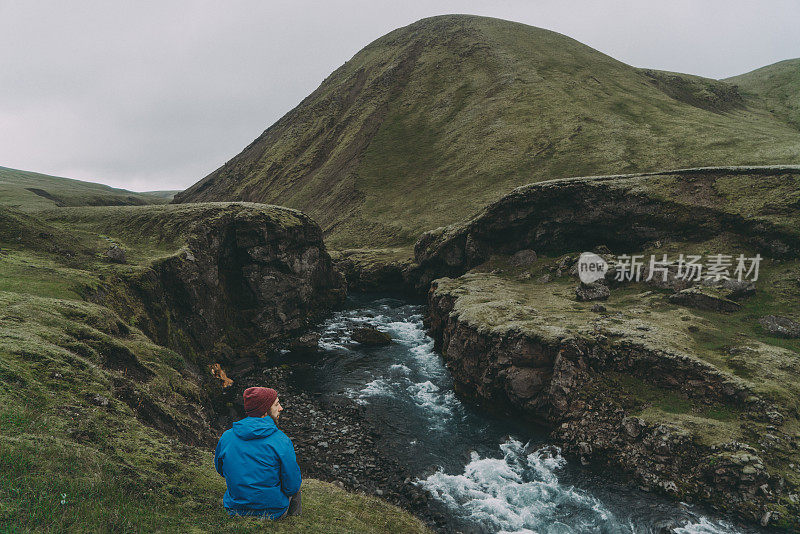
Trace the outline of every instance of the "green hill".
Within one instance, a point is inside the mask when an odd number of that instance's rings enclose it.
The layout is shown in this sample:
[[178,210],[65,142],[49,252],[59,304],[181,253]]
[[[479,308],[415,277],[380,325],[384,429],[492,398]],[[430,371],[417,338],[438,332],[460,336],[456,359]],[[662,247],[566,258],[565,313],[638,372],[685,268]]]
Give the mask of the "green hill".
[[3,167],[0,167],[0,205],[26,211],[65,206],[93,206],[161,204],[169,202],[175,192],[169,191],[159,191],[144,193],[139,193],[95,183],[53,176]]
[[762,99],[763,105],[772,113],[800,129],[800,58],[783,61],[763,67],[745,74],[729,78],[725,81],[738,85],[743,93],[753,99]]
[[273,203],[301,209],[320,223],[332,248],[408,245],[424,231],[464,219],[517,186],[552,178],[715,165],[788,164],[800,162],[800,132],[780,113],[773,113],[764,98],[754,91],[741,92],[725,81],[633,68],[561,34],[513,22],[474,16],[451,15],[425,19],[394,31],[371,43],[324,80],[322,85],[230,161],[176,197],[174,201],[243,200]]

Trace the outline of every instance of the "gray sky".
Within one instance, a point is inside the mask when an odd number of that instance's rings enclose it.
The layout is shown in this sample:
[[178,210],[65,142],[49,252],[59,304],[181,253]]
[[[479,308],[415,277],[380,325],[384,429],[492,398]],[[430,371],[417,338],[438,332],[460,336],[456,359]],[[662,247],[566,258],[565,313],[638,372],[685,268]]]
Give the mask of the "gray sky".
[[414,0],[324,1],[223,1],[149,2],[0,0],[0,165],[104,183],[133,190],[182,189],[195,182],[231,158],[316,87],[328,75],[368,43],[395,28],[436,14],[467,13],[498,17],[558,31],[629,64],[719,78],[735,75],[781,60],[800,56],[800,1],[765,0],[760,2],[687,0],[631,1],[418,1]]

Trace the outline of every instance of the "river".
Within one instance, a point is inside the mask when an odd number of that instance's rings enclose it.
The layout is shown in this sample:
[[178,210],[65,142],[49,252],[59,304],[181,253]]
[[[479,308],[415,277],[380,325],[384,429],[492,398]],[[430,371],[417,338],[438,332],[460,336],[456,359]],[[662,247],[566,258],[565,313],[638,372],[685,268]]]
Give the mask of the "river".
[[[347,396],[364,405],[369,420],[380,428],[386,448],[417,475],[416,483],[430,491],[454,528],[475,533],[660,533],[670,526],[677,534],[724,534],[760,532],[710,515],[697,507],[671,501],[624,485],[613,483],[561,457],[558,448],[548,443],[546,432],[517,422],[489,417],[461,403],[454,393],[450,376],[423,327],[424,305],[373,295],[350,296],[346,307],[332,315],[320,328],[322,356],[296,378],[304,388],[326,396]],[[394,341],[387,347],[366,348],[350,340],[352,328],[369,325],[389,333]]]

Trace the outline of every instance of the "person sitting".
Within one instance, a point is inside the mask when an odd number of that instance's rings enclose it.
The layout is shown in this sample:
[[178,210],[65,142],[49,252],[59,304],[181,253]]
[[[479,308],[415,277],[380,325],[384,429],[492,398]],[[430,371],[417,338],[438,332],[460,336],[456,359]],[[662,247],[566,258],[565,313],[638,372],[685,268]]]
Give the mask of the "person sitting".
[[220,438],[215,451],[214,461],[217,472],[225,478],[227,489],[223,498],[223,505],[231,516],[260,516],[272,519],[281,519],[289,515],[300,515],[301,509],[300,487],[302,482],[301,474],[292,441],[277,426],[282,408],[276,391],[272,388],[250,387],[245,390],[243,395],[246,418],[233,423],[232,428],[225,431]]

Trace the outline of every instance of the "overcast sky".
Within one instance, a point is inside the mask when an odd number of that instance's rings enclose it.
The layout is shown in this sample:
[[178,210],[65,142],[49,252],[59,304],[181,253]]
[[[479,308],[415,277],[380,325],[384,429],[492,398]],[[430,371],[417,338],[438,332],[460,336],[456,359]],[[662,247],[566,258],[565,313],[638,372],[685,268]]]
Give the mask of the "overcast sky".
[[395,28],[436,14],[467,13],[498,17],[558,31],[629,64],[719,78],[735,75],[781,60],[800,56],[800,2],[795,0],[754,2],[685,0],[633,1],[473,1],[399,0],[280,2],[274,0],[157,2],[0,0],[0,165],[104,183],[137,191],[185,188],[223,164],[314,89],[328,75],[368,43]]

